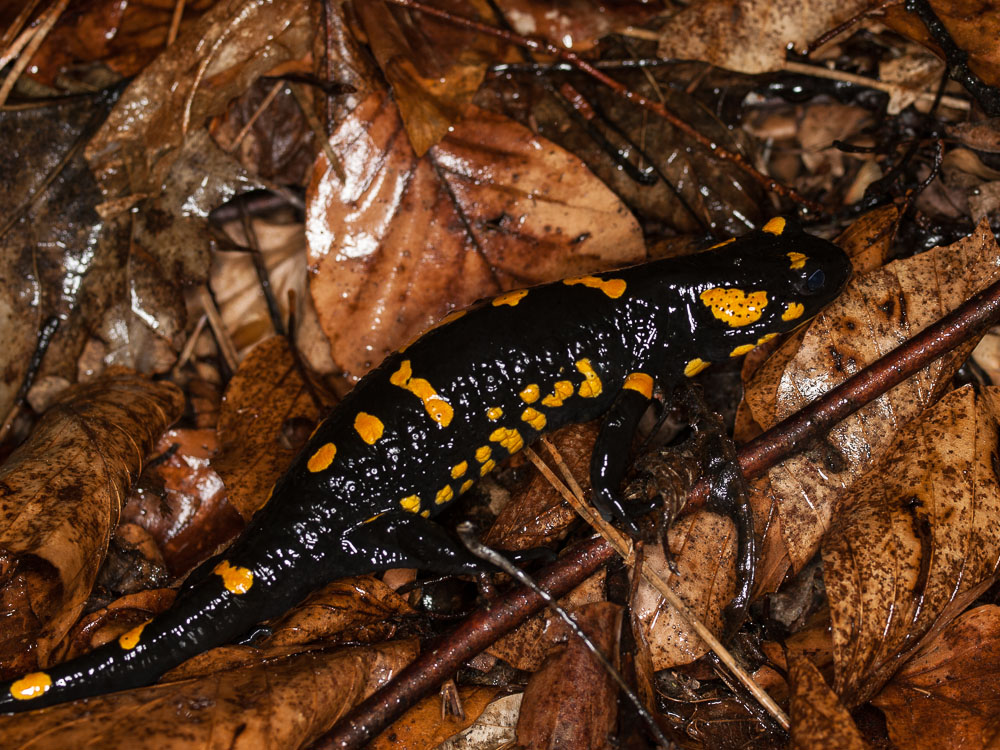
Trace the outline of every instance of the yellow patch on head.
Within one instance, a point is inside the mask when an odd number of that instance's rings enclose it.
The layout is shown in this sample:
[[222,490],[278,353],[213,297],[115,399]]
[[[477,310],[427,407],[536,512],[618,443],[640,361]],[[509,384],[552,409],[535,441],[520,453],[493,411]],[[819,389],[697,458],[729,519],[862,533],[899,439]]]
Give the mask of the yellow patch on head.
[[767,293],[763,291],[746,294],[742,289],[727,289],[716,287],[701,293],[700,298],[703,303],[711,309],[712,313],[716,318],[725,322],[731,327],[738,327],[751,324],[759,320],[768,302]]
[[578,393],[581,397],[588,398],[593,398],[599,396],[603,389],[602,382],[587,357],[576,362],[576,367],[584,376],[585,380],[579,387]]
[[753,350],[757,346],[754,344],[746,344],[735,347],[730,353],[730,357],[737,357],[742,356],[748,353]]
[[464,482],[463,483],[460,488],[460,494],[463,494],[469,490],[474,484],[473,480],[469,479]]
[[642,394],[648,399],[652,397],[654,384],[653,378],[645,373],[636,372],[628,375],[622,389],[633,390]]
[[399,501],[402,508],[410,512],[417,513],[420,509],[421,499],[416,495],[412,495],[404,498]]
[[781,317],[783,321],[789,321],[794,320],[802,316],[804,312],[804,307],[801,303],[793,302],[788,304],[788,305]]
[[692,377],[698,374],[708,367],[712,363],[696,358],[689,361],[685,367],[684,371],[684,375],[688,377]]
[[762,231],[776,235],[780,235],[785,231],[786,221],[783,217],[775,217],[770,220],[762,227]]
[[308,461],[307,466],[308,470],[313,473],[323,471],[329,467],[336,455],[336,446],[332,443],[326,443],[318,449]]
[[491,456],[492,450],[489,446],[482,446],[477,449],[475,453],[475,457],[478,462],[482,463],[488,460]]
[[451,477],[456,479],[462,476],[466,473],[468,467],[468,463],[466,461],[462,461],[451,469]]
[[515,306],[527,295],[529,290],[525,289],[521,289],[519,290],[511,291],[496,297],[492,301],[492,306],[497,307],[503,305]]
[[118,641],[121,648],[125,650],[131,650],[139,643],[141,635],[144,629],[152,620],[150,619],[131,629],[119,637]]
[[808,257],[805,254],[797,252],[790,252],[786,254],[790,261],[790,268],[796,270],[803,268]]
[[223,560],[214,567],[213,572],[221,577],[224,587],[233,594],[240,595],[245,594],[251,587],[253,583],[253,574],[247,567],[233,566],[227,560]]
[[384,430],[384,424],[376,417],[364,412],[359,412],[355,418],[354,427],[357,432],[364,442],[370,445],[374,444],[382,437]]
[[454,495],[454,492],[450,485],[447,485],[438,491],[435,497],[435,504],[441,505],[446,503],[453,499]]
[[538,399],[540,394],[539,386],[536,384],[530,384],[521,391],[519,395],[522,400],[527,403],[532,403]]
[[777,337],[780,334],[776,333],[768,333],[758,339],[757,345],[761,345],[770,341]]
[[52,679],[46,672],[35,672],[28,674],[12,683],[10,689],[10,693],[13,698],[17,700],[29,700],[43,695],[52,686]]
[[446,428],[451,422],[454,415],[453,409],[447,401],[439,396],[429,382],[425,379],[412,377],[412,369],[410,360],[404,360],[397,371],[391,375],[389,380],[391,384],[405,389],[422,400],[428,413],[434,421]]
[[598,289],[612,299],[616,299],[622,296],[625,291],[627,286],[625,280],[618,278],[605,280],[595,276],[584,276],[562,280],[565,285],[572,285],[581,284],[589,288],[593,288]]
[[547,420],[545,415],[533,408],[529,407],[522,412],[521,417],[522,421],[526,422],[534,429],[541,432],[545,427]]
[[573,395],[574,389],[573,384],[569,381],[564,380],[555,382],[553,389],[553,393],[547,396],[542,399],[542,404],[548,407],[560,407],[566,399]]
[[495,421],[503,416],[503,411],[501,407],[492,407],[487,410],[487,418],[491,421]]
[[484,476],[490,472],[495,468],[496,464],[494,460],[490,459],[483,464],[480,469],[480,475]]
[[504,428],[498,428],[492,432],[489,438],[491,442],[497,442],[506,450],[512,454],[517,452],[524,447],[524,442],[522,437],[516,429]]

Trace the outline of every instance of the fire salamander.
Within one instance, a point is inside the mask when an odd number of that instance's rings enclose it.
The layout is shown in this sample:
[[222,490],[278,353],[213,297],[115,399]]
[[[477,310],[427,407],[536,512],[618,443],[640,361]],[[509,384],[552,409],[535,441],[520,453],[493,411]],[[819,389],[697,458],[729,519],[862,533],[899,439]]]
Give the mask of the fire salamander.
[[414,567],[454,575],[483,569],[483,565],[429,519],[470,489],[477,480],[544,433],[607,414],[592,460],[593,503],[602,515],[637,533],[636,521],[618,497],[634,432],[657,384],[671,386],[717,362],[740,356],[810,318],[839,293],[851,273],[846,255],[835,246],[774,218],[760,230],[693,256],[662,260],[505,293],[454,313],[368,374],[317,429],[240,538],[224,553],[191,574],[171,609],[81,658],[0,685],[0,711],[14,712],[152,683],[167,670],[199,652],[237,639],[258,622],[280,615],[314,589],[335,578],[398,567]]

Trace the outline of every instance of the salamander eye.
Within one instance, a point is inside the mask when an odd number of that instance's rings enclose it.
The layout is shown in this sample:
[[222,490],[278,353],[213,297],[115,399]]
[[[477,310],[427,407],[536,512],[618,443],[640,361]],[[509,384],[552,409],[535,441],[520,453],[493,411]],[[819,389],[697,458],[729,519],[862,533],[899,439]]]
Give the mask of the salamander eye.
[[825,272],[821,269],[817,269],[808,276],[806,283],[806,287],[809,292],[816,292],[822,289],[825,284]]

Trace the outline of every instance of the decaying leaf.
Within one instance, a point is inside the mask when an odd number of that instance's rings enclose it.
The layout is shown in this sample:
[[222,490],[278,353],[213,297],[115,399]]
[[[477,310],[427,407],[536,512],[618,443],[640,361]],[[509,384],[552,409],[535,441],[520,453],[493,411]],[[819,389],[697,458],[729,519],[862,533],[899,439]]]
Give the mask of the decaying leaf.
[[498,687],[484,686],[471,686],[458,688],[458,698],[465,716],[459,716],[449,713],[443,715],[442,703],[445,699],[443,695],[433,694],[418,703],[394,722],[368,746],[369,750],[396,750],[401,747],[413,747],[438,748],[443,741],[465,730],[477,720],[499,691]]
[[792,687],[790,706],[792,725],[791,733],[795,748],[799,750],[827,750],[832,747],[841,750],[866,750],[870,747],[862,738],[847,709],[826,683],[816,666],[806,656],[799,654],[789,654],[789,676]]
[[842,511],[823,544],[825,579],[832,614],[837,693],[851,706],[868,699],[899,668],[901,660],[933,627],[940,629],[991,581],[1000,563],[1000,488],[997,477],[997,442],[1000,429],[1000,390],[989,386],[977,395],[968,385],[947,395],[921,418],[902,428],[878,465],[855,482]]
[[162,431],[179,416],[183,408],[182,392],[170,383],[154,383],[130,373],[112,373],[91,383],[68,390],[46,413],[28,440],[0,468],[0,552],[4,579],[15,574],[19,566],[27,564],[38,571],[30,602],[41,626],[36,632],[2,632],[2,641],[16,640],[23,650],[37,640],[38,663],[46,665],[51,650],[78,617],[89,594],[130,485]]

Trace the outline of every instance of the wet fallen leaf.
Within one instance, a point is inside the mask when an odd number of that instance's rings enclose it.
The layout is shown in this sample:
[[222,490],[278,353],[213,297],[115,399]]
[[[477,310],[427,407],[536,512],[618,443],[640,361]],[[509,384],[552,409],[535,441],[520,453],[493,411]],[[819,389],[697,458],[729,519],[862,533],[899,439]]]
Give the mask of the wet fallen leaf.
[[504,0],[498,4],[507,19],[519,34],[544,38],[560,46],[578,53],[587,51],[595,46],[601,38],[617,30],[640,25],[648,18],[662,11],[662,4],[656,0],[649,2],[641,0],[619,0],[612,4],[606,4],[597,0]]
[[831,747],[840,750],[865,750],[870,747],[862,738],[847,709],[839,700],[836,693],[829,687],[816,667],[807,657],[800,655],[789,655],[789,675],[792,686],[790,706],[792,724],[791,733],[796,750],[826,750]]
[[1000,427],[1000,390],[989,386],[978,394],[968,385],[945,396],[921,418],[902,428],[878,465],[855,482],[841,512],[823,544],[825,578],[832,616],[836,674],[835,689],[850,706],[868,699],[894,674],[904,657],[933,628],[940,629],[992,580],[1000,560],[1000,488],[997,475],[997,440]]
[[[15,640],[23,651],[36,641],[38,663],[47,664],[50,652],[80,614],[92,586],[129,487],[161,432],[182,413],[184,399],[178,389],[170,383],[154,383],[130,373],[111,373],[97,381],[68,390],[44,416],[28,440],[0,468],[0,553],[5,578],[27,563],[39,577],[32,582],[31,606],[41,625],[37,631],[4,631],[0,637],[5,641]],[[3,645],[4,654],[13,650]]]
[[503,117],[472,109],[445,140],[417,160],[405,135],[394,102],[376,93],[361,104],[331,137],[331,147],[345,165],[346,185],[320,154],[307,197],[307,238],[313,275],[310,288],[336,364],[352,376],[359,378],[393,349],[406,343],[448,311],[503,290],[636,261],[645,255],[638,224],[613,195],[574,157]]
[[522,699],[522,693],[517,693],[500,698],[488,705],[473,725],[440,744],[436,750],[472,750],[476,748],[497,748],[504,747],[514,742],[514,731]]
[[430,695],[411,708],[385,730],[367,747],[371,750],[395,750],[399,748],[438,748],[442,742],[471,726],[480,716],[499,691],[498,687],[484,686],[471,686],[458,688],[458,697],[465,715],[461,717],[450,714],[442,716],[442,696],[438,694]]
[[904,666],[872,701],[885,714],[891,739],[896,746],[922,750],[945,747],[957,749],[986,747],[1000,711],[1000,606],[980,606],[961,615],[911,659]]

